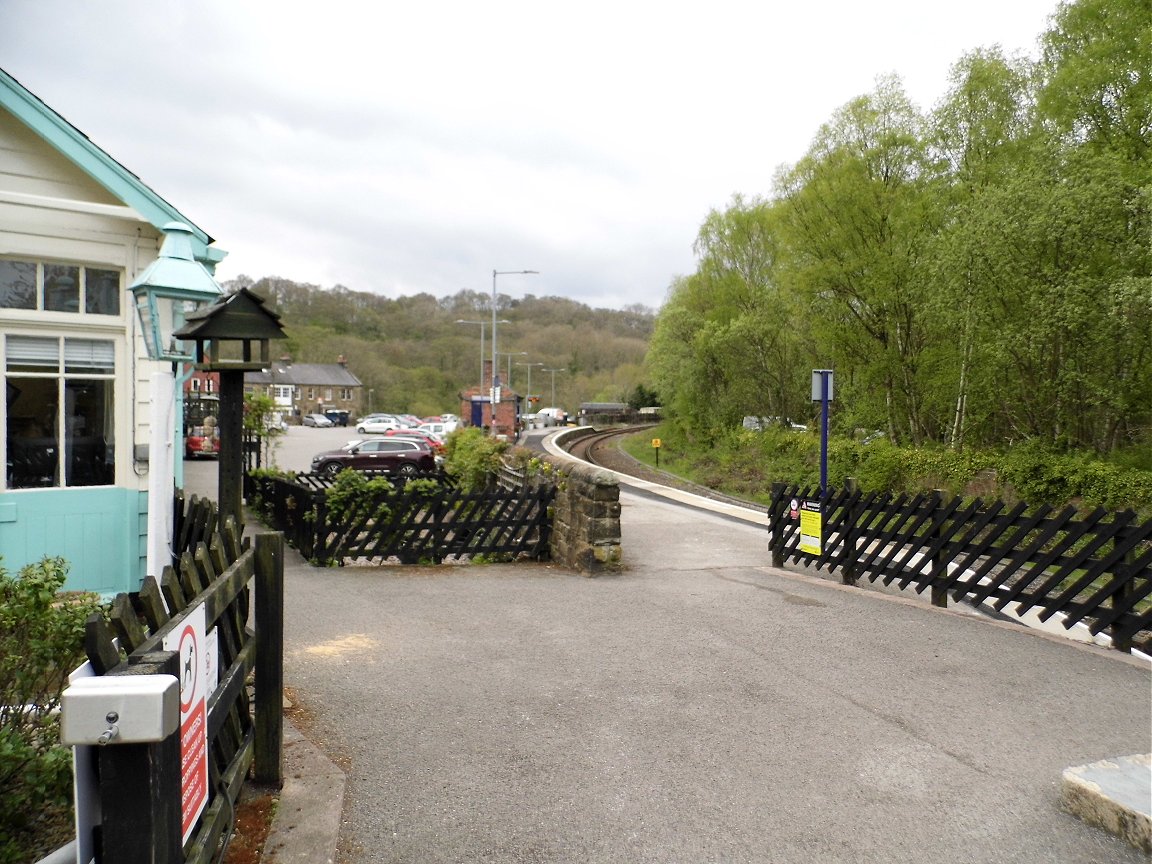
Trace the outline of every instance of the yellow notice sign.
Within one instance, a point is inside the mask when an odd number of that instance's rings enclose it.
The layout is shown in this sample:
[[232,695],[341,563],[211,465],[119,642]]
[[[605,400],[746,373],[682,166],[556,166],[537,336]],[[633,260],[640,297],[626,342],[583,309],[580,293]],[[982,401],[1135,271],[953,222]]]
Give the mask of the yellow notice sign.
[[820,501],[804,500],[800,514],[800,536],[799,547],[801,552],[818,556],[822,554],[822,511]]
[[662,443],[660,438],[652,438],[652,447],[659,449]]

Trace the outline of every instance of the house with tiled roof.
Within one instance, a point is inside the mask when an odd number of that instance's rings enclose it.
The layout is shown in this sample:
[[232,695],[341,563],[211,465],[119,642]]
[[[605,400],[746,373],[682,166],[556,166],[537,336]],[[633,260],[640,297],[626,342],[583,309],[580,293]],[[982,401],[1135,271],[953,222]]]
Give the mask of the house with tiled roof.
[[151,379],[173,367],[149,360],[129,286],[157,257],[166,223],[180,222],[190,227],[193,256],[210,271],[226,254],[212,246],[214,239],[10,75],[0,69],[0,368],[6,398],[0,404],[0,450],[6,469],[0,476],[0,556],[10,572],[48,556],[62,556],[70,566],[66,589],[95,591],[105,595],[139,589],[147,555]]
[[347,360],[341,355],[335,364],[298,363],[285,356],[271,365],[267,370],[245,373],[245,390],[263,392],[272,397],[290,423],[307,414],[338,410],[348,411],[353,418],[362,413],[363,385],[359,378],[349,370]]

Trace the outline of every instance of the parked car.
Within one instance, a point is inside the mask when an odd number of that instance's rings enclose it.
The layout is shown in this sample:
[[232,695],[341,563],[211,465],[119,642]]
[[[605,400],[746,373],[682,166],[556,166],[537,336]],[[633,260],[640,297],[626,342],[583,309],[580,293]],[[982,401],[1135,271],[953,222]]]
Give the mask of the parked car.
[[386,437],[404,438],[423,441],[428,444],[434,453],[443,454],[445,451],[444,442],[437,436],[420,428],[401,428],[403,429],[391,430],[384,433]]
[[219,455],[220,440],[217,427],[213,425],[196,425],[185,430],[185,458],[203,457],[214,458]]
[[361,434],[381,434],[387,431],[401,428],[402,424],[394,415],[378,415],[374,417],[360,419],[357,424],[356,431]]
[[770,416],[759,417],[755,416],[745,416],[742,421],[742,428],[751,431],[764,431],[772,426],[788,429],[792,431],[808,431],[808,426],[795,422],[787,418]]
[[456,422],[430,422],[426,421],[417,427],[416,431],[420,431],[428,433],[436,437],[442,441],[449,434],[457,428]]
[[334,476],[344,469],[387,472],[406,477],[414,476],[422,472],[434,472],[437,468],[437,461],[430,447],[421,441],[401,438],[378,438],[350,442],[340,449],[319,453],[312,459],[312,472]]
[[331,419],[323,414],[314,414],[306,414],[302,419],[302,425],[319,428],[329,428],[334,425]]
[[409,428],[416,428],[424,421],[420,418],[410,414],[399,414],[401,415],[396,415],[402,426]]
[[333,426],[348,427],[350,420],[350,414],[347,410],[337,409],[327,409],[324,413],[332,422]]

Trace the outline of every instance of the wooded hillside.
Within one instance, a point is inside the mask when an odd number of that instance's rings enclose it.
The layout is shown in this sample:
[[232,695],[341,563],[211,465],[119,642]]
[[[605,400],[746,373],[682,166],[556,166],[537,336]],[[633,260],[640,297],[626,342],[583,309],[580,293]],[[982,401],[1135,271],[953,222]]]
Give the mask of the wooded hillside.
[[[491,295],[466,290],[440,300],[427,293],[392,299],[339,286],[328,289],[274,277],[255,281],[242,277],[225,284],[225,288],[253,287],[281,317],[289,339],[275,347],[300,362],[334,362],[343,354],[350,368],[373,393],[373,409],[425,415],[458,410],[458,392],[480,384],[480,325],[455,322],[483,320],[485,340],[491,339]],[[553,376],[558,404],[574,412],[582,401],[621,401],[642,381],[641,366],[653,327],[654,311],[639,305],[620,310],[594,309],[564,298],[527,295],[516,299],[499,293],[497,318],[511,323],[499,325],[499,353],[512,353],[512,389],[526,393],[529,370],[519,363],[543,364],[532,369],[532,392],[542,396],[541,408],[550,401]],[[508,356],[500,358],[501,378],[507,378]],[[485,358],[491,358],[491,342],[485,341]],[[552,375],[544,369],[565,369]]]

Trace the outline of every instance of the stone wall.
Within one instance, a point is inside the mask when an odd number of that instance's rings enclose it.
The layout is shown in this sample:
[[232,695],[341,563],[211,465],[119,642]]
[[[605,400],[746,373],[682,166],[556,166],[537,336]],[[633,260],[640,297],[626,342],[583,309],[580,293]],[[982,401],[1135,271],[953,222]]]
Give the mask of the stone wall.
[[554,464],[559,475],[551,539],[551,556],[553,561],[577,570],[590,577],[618,571],[622,563],[619,486],[615,478],[609,473],[591,466],[567,463]]

